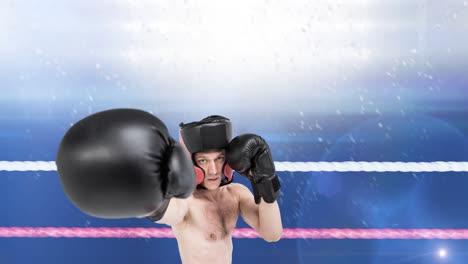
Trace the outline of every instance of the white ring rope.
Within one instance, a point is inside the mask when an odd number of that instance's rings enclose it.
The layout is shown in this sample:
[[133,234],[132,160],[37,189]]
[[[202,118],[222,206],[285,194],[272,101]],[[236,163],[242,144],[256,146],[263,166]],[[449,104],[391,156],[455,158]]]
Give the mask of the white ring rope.
[[56,171],[57,169],[56,165],[54,161],[0,161],[0,171]]
[[[356,161],[334,162],[275,162],[276,171],[291,172],[468,172],[468,162],[439,161],[433,162],[370,162]],[[0,161],[0,171],[55,171],[58,170],[54,161]]]
[[343,162],[275,162],[276,171],[305,172],[313,171],[316,172],[389,172],[468,172],[468,162],[449,162],[445,161],[427,162],[373,162],[351,161],[347,161]]

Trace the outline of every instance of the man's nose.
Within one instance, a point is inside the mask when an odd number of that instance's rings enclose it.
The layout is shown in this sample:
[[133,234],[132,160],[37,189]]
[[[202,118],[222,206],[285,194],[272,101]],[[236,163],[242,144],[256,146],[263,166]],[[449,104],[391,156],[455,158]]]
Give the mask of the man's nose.
[[218,173],[218,169],[215,162],[214,161],[210,161],[208,165],[208,173],[211,174],[216,174]]

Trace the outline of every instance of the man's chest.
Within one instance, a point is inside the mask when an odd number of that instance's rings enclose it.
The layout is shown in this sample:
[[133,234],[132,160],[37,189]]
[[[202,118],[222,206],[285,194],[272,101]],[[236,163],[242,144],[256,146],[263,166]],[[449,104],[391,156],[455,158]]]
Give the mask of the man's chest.
[[190,220],[192,226],[203,232],[207,240],[217,240],[222,239],[229,235],[235,227],[238,218],[239,210],[239,202],[233,197],[226,196],[214,201],[210,201],[202,199],[195,199],[191,207]]

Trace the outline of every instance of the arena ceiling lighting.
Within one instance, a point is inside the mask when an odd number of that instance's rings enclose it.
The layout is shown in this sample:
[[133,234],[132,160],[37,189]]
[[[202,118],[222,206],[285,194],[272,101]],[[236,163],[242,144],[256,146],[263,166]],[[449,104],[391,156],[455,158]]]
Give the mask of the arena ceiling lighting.
[[142,37],[142,42],[135,41],[123,54],[130,62],[137,64],[157,64],[163,66],[173,66],[186,71],[211,71],[216,73],[229,72],[245,72],[246,68],[257,74],[282,73],[289,71],[306,71],[312,68],[345,64],[351,62],[355,64],[366,63],[372,56],[372,52],[365,42],[367,36],[375,27],[366,14],[367,10],[367,1],[271,1],[267,0],[211,1],[175,1],[159,2],[145,1],[125,2],[133,17],[122,25],[125,30],[136,38]]

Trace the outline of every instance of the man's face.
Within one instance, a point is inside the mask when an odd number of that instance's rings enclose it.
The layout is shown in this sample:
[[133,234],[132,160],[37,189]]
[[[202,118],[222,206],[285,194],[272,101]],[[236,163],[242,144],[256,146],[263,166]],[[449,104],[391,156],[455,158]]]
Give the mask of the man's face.
[[205,177],[202,184],[206,189],[210,190],[214,190],[218,188],[221,182],[222,177],[223,173],[223,167],[225,160],[225,154],[224,150],[214,150],[212,151],[202,152],[196,153],[194,157],[195,163],[205,171]]

